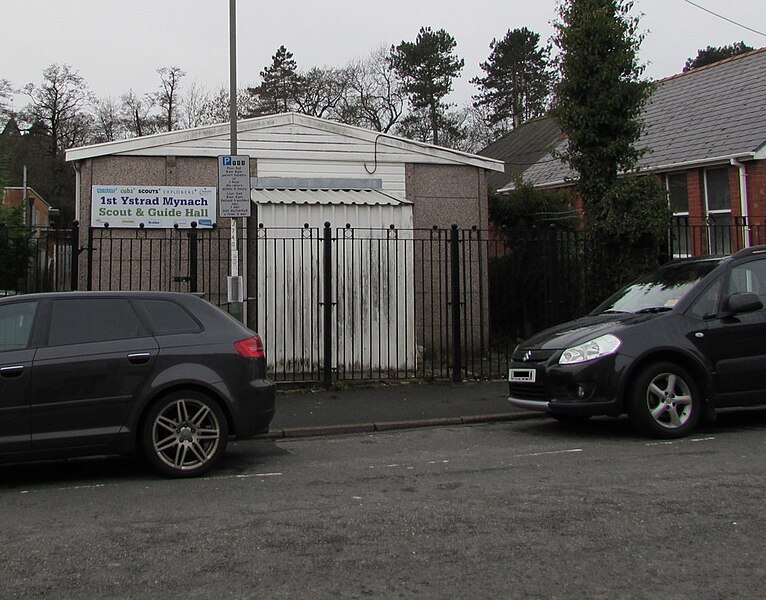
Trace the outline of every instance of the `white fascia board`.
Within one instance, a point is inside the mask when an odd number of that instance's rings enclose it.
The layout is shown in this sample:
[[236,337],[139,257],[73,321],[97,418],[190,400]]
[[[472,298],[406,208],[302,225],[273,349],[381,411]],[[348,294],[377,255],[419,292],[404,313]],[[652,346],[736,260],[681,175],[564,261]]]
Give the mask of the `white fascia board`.
[[[571,179],[565,179],[563,180],[558,180],[542,183],[544,184],[531,184],[536,189],[544,189],[561,187],[574,185],[575,181]],[[496,190],[497,193],[506,193],[514,191],[516,189],[515,185],[511,184],[503,188]]]
[[[65,155],[66,161],[74,161],[101,156],[125,154],[136,155],[141,155],[144,150],[195,140],[224,136],[228,137],[230,130],[230,123],[223,123],[176,131],[159,133],[141,137],[67,149]],[[289,114],[239,120],[237,124],[238,133],[277,126],[292,122]]]
[[[642,168],[634,174],[648,174],[687,170],[695,168],[702,168],[717,165],[729,165],[731,160],[761,160],[766,159],[766,143],[757,152],[737,153],[702,159],[663,164]],[[557,180],[546,182],[543,184],[533,184],[533,188],[540,189],[555,188],[574,184],[574,180]],[[507,193],[515,190],[515,185],[510,185],[497,190],[497,193]],[[624,172],[619,175],[625,175]]]
[[191,141],[205,137],[212,137],[228,133],[227,126],[209,126],[209,127],[162,133],[125,140],[116,141],[75,148],[67,149],[65,153],[66,161],[76,161],[101,156],[124,154],[140,154],[141,151],[187,141]]
[[294,114],[294,123],[349,137],[355,137],[372,143],[376,142],[394,148],[429,156],[437,157],[447,161],[460,163],[500,172],[504,171],[504,165],[503,161],[442,147],[367,129],[299,114]]
[[728,165],[732,159],[737,160],[751,160],[757,158],[756,153],[750,152],[736,153],[707,158],[663,164],[641,168],[638,173],[641,174],[664,172],[668,172],[676,170],[687,170],[695,168],[702,168],[717,165]]
[[[285,114],[253,118],[238,121],[237,126],[238,133],[270,128],[288,124],[295,124],[340,135],[364,140],[373,144],[377,143],[408,152],[441,159],[447,162],[468,165],[499,172],[505,169],[502,161],[407,139],[358,127],[294,113]],[[230,125],[226,123],[192,129],[154,134],[149,136],[68,149],[65,155],[68,162],[101,156],[122,154],[135,155],[147,154],[152,155],[163,154],[157,150],[164,146],[202,139],[229,135]]]

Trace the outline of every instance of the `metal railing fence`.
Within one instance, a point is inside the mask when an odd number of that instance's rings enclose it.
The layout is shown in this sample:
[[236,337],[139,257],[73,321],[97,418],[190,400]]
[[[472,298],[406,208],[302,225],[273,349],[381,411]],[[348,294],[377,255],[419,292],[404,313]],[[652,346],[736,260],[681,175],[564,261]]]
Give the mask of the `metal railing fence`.
[[[514,345],[537,331],[584,314],[584,243],[578,231],[548,227],[493,230],[449,228],[416,229],[335,227],[328,223],[321,227],[287,228],[259,227],[239,232],[240,271],[247,279],[246,324],[264,337],[271,376],[281,382],[323,382],[400,379],[462,379],[504,377]],[[203,293],[208,300],[226,309],[231,247],[227,228],[179,230],[104,229],[45,229],[11,228],[0,225],[0,294],[77,289],[110,290],[161,290]],[[734,218],[727,226],[720,219],[703,222],[675,218],[669,230],[668,253],[670,257],[737,251],[747,238],[752,244],[766,242],[766,220]]]

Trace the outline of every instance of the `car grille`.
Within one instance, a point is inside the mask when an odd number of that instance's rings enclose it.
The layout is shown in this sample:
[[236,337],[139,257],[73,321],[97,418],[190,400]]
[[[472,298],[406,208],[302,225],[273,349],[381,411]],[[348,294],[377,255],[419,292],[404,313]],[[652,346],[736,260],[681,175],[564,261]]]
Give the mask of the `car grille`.
[[512,368],[536,368],[537,374],[537,379],[534,383],[522,382],[510,382],[510,395],[516,398],[528,400],[536,400],[543,401],[547,400],[546,395],[544,378],[546,371],[542,368],[535,367],[544,363],[552,357],[556,350],[526,349],[520,349],[515,351],[512,357]]
[[538,382],[534,383],[510,383],[510,395],[515,398],[530,400],[538,400],[542,401],[546,399],[545,394],[545,388],[543,382]]
[[512,362],[525,363],[541,363],[547,361],[555,352],[555,350],[523,349],[519,349],[514,352],[512,358]]

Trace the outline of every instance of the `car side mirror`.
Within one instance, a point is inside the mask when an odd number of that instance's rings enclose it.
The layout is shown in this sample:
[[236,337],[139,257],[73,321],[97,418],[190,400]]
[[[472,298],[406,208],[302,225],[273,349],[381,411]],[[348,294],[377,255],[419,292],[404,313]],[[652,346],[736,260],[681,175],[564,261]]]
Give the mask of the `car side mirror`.
[[763,308],[763,304],[758,295],[750,292],[744,292],[740,293],[734,293],[725,300],[724,305],[724,312],[728,314],[735,314],[753,312]]

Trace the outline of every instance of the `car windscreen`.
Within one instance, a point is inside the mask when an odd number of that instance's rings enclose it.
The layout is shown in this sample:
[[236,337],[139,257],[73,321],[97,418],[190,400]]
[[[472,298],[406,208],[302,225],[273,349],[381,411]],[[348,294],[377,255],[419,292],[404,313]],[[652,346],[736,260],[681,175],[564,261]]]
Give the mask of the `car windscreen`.
[[678,302],[688,292],[720,263],[719,258],[710,260],[685,262],[667,266],[651,273],[641,278],[617,292],[590,313],[597,314],[607,312],[640,313],[659,312],[671,310]]

